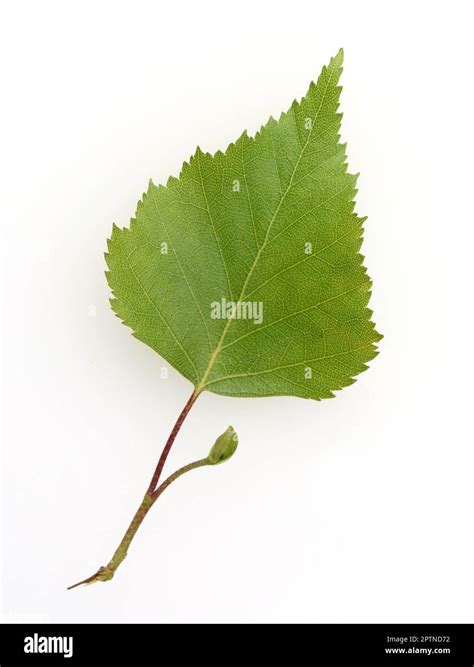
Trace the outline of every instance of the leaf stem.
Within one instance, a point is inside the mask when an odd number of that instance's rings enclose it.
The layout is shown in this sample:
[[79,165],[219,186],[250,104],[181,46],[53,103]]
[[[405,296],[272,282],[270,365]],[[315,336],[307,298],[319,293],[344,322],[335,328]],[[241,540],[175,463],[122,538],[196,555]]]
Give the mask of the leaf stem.
[[166,442],[156,467],[154,473],[147,491],[147,495],[152,496],[155,490],[161,475],[164,466],[172,446],[179,431],[185,419],[198,397],[200,392],[194,390],[177,419],[175,424]]
[[83,584],[89,584],[98,581],[108,581],[114,576],[116,570],[127,555],[128,548],[144,518],[156,500],[171,483],[186,472],[199,467],[210,464],[208,459],[200,459],[181,468],[167,478],[161,485],[157,487],[165,463],[178,433],[185,419],[201,392],[195,388],[177,419],[163,449],[147,491],[126,532],[119,546],[107,566],[102,566],[94,575],[67,588],[74,588]]
[[123,538],[108,564],[99,568],[95,574],[88,578],[68,587],[68,591],[83,584],[90,584],[99,581],[107,581],[113,578],[116,571],[127,555],[129,547],[137,531],[148,512],[161,494],[167,489],[169,485],[185,473],[197,468],[212,464],[208,457],[195,461],[180,468],[172,474],[156,489],[152,495],[147,492],[144,497],[142,502],[135,514]]

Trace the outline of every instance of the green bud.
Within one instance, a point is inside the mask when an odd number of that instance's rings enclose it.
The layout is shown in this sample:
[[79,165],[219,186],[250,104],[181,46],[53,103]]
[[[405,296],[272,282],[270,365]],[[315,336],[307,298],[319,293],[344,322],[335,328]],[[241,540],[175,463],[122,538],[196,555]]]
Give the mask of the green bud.
[[210,451],[208,457],[208,462],[213,465],[222,463],[230,459],[236,450],[238,443],[238,437],[232,426],[229,426],[225,432],[218,437]]

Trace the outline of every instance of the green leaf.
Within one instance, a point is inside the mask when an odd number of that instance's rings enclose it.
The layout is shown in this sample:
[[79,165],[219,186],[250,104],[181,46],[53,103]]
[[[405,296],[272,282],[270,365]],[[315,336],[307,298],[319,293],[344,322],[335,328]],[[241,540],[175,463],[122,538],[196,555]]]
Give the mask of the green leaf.
[[252,139],[245,131],[226,151],[211,155],[198,149],[177,178],[171,177],[165,187],[150,183],[127,230],[114,227],[107,256],[113,309],[138,339],[150,346],[196,386],[197,392],[208,390],[218,394],[238,396],[292,395],[316,399],[332,397],[334,392],[350,384],[376,354],[375,344],[381,337],[374,328],[368,304],[371,284],[360,253],[363,220],[353,211],[357,176],[347,173],[345,145],[338,142],[342,114],[338,113],[343,55],[342,49],[323,70],[316,85],[312,82],[305,97],[277,120],[271,118]]

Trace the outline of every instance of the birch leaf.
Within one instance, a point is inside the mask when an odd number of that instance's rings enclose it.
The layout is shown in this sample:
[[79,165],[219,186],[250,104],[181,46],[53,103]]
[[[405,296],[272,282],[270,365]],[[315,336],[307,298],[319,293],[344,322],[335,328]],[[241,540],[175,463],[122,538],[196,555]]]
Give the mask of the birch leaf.
[[128,228],[114,227],[106,257],[113,309],[138,339],[149,345],[201,391],[242,397],[288,395],[317,399],[332,397],[334,392],[350,384],[376,354],[376,343],[381,337],[375,329],[368,306],[371,285],[360,252],[364,219],[354,213],[357,176],[347,172],[346,149],[339,136],[342,114],[338,113],[343,56],[342,49],[323,69],[316,85],[312,82],[305,97],[276,120],[271,118],[253,138],[244,133],[223,152],[205,153],[198,148],[177,178],[170,177],[166,186],[150,183]]

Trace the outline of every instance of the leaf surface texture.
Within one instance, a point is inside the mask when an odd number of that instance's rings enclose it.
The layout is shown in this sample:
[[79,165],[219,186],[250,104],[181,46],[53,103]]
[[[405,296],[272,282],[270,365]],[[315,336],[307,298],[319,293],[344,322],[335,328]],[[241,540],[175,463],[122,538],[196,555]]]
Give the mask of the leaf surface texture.
[[[245,131],[226,151],[211,155],[198,149],[177,178],[171,177],[166,186],[149,185],[127,230],[114,227],[106,257],[113,309],[139,340],[149,345],[198,388],[225,395],[242,396],[291,395],[316,399],[331,397],[334,391],[350,385],[376,353],[375,343],[382,337],[375,330],[368,304],[371,284],[360,253],[363,220],[353,211],[357,177],[347,172],[345,146],[338,141],[342,114],[338,113],[343,54],[341,50],[322,71],[316,85],[312,82],[305,97],[276,120],[271,118],[252,139]],[[212,305],[223,301],[245,304],[263,314],[258,324],[255,317],[211,318]]]

